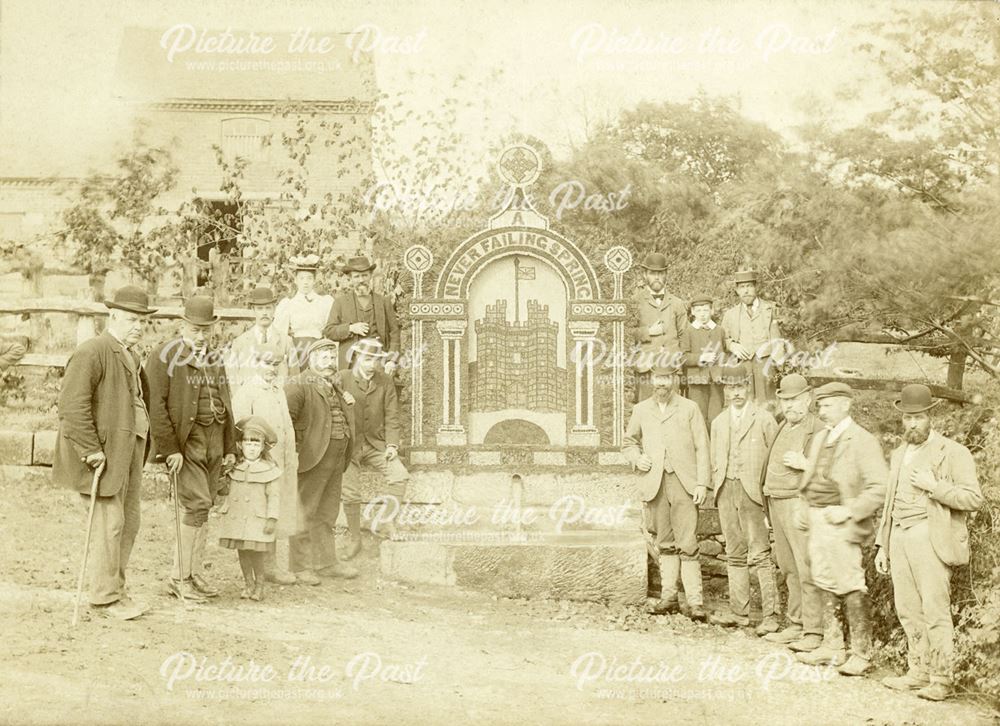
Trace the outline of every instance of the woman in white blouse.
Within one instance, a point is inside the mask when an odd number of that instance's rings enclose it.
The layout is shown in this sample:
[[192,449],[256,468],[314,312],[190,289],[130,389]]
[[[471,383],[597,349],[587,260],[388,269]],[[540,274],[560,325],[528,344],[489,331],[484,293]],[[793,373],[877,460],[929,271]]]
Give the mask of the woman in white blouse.
[[294,256],[290,258],[294,266],[295,296],[283,298],[277,305],[273,326],[278,332],[290,335],[297,351],[304,351],[310,343],[322,337],[322,330],[327,321],[334,298],[329,295],[321,295],[314,292],[315,279],[320,259],[315,253],[303,256]]

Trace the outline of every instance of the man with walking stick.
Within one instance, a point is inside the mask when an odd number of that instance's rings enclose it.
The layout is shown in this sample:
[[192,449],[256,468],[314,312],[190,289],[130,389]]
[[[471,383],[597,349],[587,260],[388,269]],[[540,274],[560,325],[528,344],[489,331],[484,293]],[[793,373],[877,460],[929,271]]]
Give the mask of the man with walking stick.
[[89,595],[92,612],[126,621],[141,616],[144,608],[126,593],[126,568],[140,524],[140,497],[142,470],[147,451],[149,426],[149,390],[146,377],[132,348],[141,338],[146,317],[155,310],[148,306],[148,296],[140,287],[126,286],[118,290],[113,299],[106,302],[110,316],[105,332],[79,345],[67,365],[58,403],[59,429],[54,456],[53,481],[81,492],[90,512],[87,537],[93,542]]

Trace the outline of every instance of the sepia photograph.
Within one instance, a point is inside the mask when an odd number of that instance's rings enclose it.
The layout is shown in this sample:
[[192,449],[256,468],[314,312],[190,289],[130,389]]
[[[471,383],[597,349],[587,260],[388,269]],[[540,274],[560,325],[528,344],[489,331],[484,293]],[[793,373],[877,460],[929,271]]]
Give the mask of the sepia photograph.
[[87,724],[584,724],[988,726],[1000,718],[1000,0],[552,0],[258,0],[0,0],[0,724]]

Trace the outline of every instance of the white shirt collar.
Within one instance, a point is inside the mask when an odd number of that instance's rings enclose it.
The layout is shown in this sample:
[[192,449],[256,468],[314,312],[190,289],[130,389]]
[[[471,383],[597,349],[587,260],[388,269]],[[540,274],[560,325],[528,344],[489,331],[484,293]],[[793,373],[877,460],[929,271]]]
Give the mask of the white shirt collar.
[[755,298],[752,304],[748,306],[744,304],[744,306],[748,311],[752,315],[757,313],[759,306],[760,301],[759,297],[755,297]]
[[853,422],[851,417],[847,416],[835,426],[829,429],[829,432],[827,436],[827,443],[834,443]]
[[712,330],[717,326],[713,319],[709,319],[704,325],[696,321],[692,321],[691,325],[693,328],[698,329]]
[[742,408],[738,409],[732,406],[729,407],[730,409],[731,420],[735,423],[738,423],[749,408],[750,404],[748,401]]

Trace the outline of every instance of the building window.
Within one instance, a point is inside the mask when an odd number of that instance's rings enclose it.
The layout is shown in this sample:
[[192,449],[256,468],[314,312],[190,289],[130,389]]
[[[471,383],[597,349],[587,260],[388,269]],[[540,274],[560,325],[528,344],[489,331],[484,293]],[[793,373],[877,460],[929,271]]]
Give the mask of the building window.
[[240,156],[252,161],[266,161],[268,157],[268,147],[266,139],[270,132],[270,121],[252,118],[234,118],[223,120],[221,124],[223,153],[231,157]]

